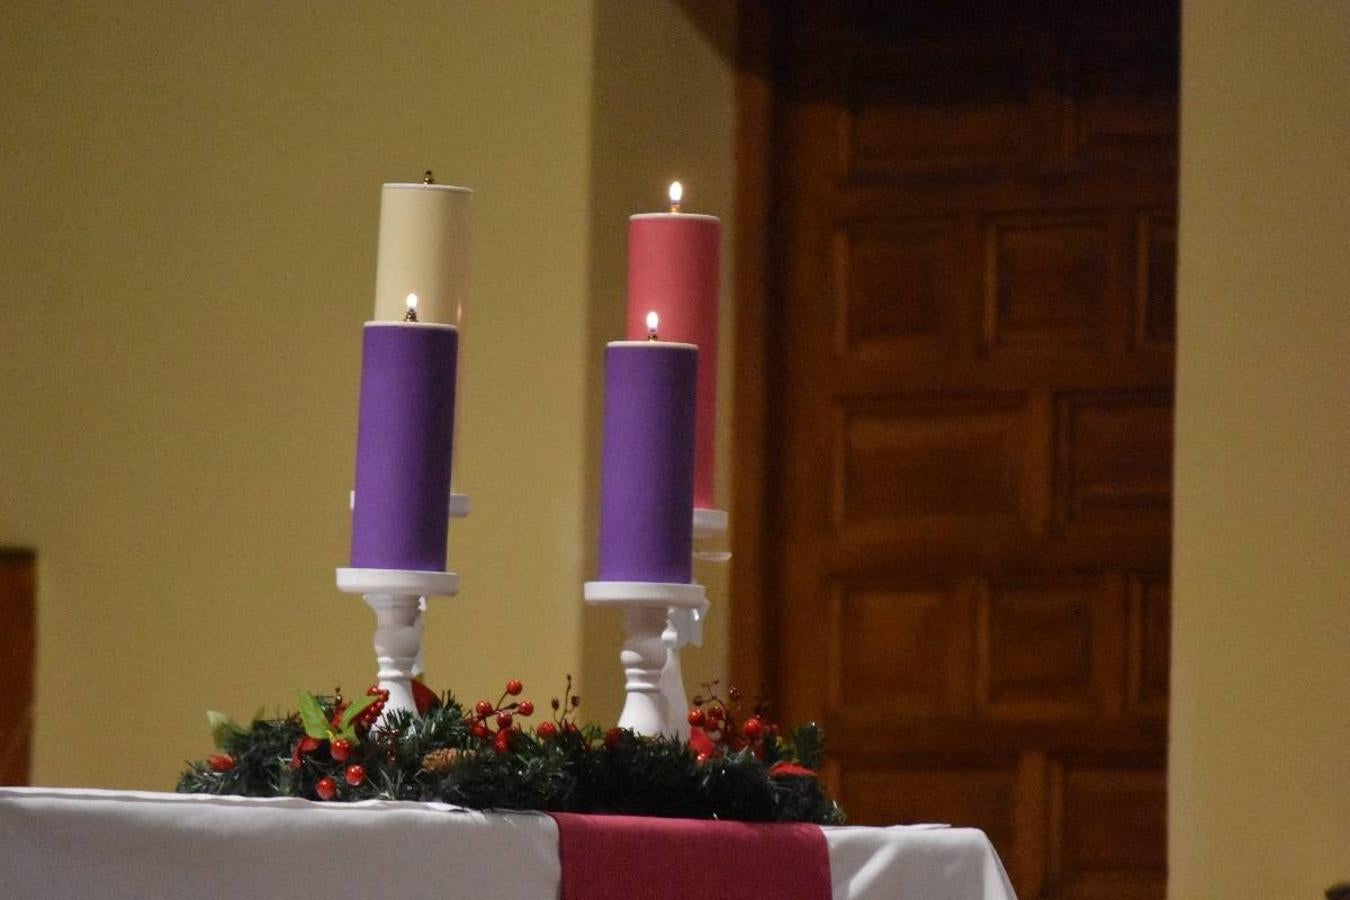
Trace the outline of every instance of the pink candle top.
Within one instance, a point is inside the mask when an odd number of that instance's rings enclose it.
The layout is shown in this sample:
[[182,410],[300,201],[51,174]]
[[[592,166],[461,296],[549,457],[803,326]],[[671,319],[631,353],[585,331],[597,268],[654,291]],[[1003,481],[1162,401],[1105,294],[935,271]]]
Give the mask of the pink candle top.
[[673,212],[633,215],[629,227],[627,339],[642,340],[648,336],[647,315],[654,310],[659,316],[660,340],[696,344],[699,349],[698,357],[695,441],[694,507],[715,508],[715,453],[721,221],[713,216]]

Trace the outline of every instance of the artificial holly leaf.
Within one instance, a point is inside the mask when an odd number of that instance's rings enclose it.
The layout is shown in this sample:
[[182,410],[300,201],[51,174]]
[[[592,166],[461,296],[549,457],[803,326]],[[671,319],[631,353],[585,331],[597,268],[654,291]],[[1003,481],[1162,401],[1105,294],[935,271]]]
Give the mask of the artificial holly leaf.
[[218,749],[225,749],[224,743],[229,736],[245,734],[245,730],[232,720],[230,716],[224,713],[212,710],[207,712],[207,716],[213,744]]
[[305,691],[298,692],[299,710],[303,726],[307,735],[318,740],[328,739],[330,734],[329,724],[317,697]]
[[349,731],[354,731],[353,724],[358,717],[375,702],[380,701],[380,696],[364,696],[353,701],[344,713],[340,721],[340,728],[345,737]]

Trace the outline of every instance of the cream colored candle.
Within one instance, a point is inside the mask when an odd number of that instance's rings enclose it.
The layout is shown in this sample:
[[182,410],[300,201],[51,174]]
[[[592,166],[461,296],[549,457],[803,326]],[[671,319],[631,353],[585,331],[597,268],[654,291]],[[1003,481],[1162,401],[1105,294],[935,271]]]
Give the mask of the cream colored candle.
[[469,205],[472,191],[468,188],[430,183],[386,183],[382,189],[374,318],[377,322],[403,319],[410,294],[416,294],[419,321],[461,326],[468,293],[469,259]]

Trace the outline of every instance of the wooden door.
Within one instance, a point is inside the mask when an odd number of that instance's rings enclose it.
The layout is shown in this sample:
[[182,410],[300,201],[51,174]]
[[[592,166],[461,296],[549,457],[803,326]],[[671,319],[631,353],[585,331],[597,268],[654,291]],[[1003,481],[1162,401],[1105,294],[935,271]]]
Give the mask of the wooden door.
[[764,687],[784,721],[822,720],[831,743],[828,779],[853,823],[939,821],[981,826],[999,848],[1021,897],[1162,898],[1165,886],[1165,748],[1168,672],[1178,48],[1177,9],[1156,3],[1118,4],[1128,15],[1085,4],[1009,5],[998,15],[937,14],[949,4],[804,3],[778,14],[768,189],[772,195],[765,309],[761,504],[756,547],[739,546],[756,565],[758,622]]
[[0,718],[0,785],[23,785],[28,783],[30,743],[33,714],[32,703],[35,654],[34,576],[33,557],[28,552],[0,549],[0,684],[5,685],[6,711]]

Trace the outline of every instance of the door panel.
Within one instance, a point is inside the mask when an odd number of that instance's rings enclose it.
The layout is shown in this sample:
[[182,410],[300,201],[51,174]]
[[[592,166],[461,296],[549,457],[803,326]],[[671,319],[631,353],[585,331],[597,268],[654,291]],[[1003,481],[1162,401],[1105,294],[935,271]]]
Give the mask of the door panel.
[[1177,16],[1175,6],[1154,2],[1115,11],[1093,4],[1002,10],[997,20],[964,20],[937,4],[798,3],[784,6],[777,30],[772,266],[764,339],[767,377],[763,591],[774,608],[761,618],[770,653],[765,685],[785,721],[820,720],[830,733],[831,761],[825,774],[854,822],[946,821],[985,828],[1008,864],[1021,897],[1163,897],[1174,333]]

